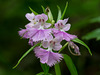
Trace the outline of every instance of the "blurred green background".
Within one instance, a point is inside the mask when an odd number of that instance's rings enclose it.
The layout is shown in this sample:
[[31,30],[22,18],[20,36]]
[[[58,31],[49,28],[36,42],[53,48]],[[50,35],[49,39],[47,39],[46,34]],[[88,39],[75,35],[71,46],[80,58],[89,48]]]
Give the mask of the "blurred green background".
[[[32,9],[39,13],[42,13],[42,9],[41,6],[42,4],[45,8],[48,6],[50,7],[56,21],[58,9],[57,11],[57,5],[60,5],[62,12],[65,6],[66,2],[67,1],[68,1],[69,4],[68,7],[66,14],[64,17],[65,18],[69,17],[69,23],[73,24],[69,32],[70,33],[77,35],[79,38],[80,39],[84,41],[90,48],[93,54],[91,57],[86,48],[78,44],[80,48],[81,56],[75,56],[71,55],[66,46],[64,53],[67,53],[72,59],[76,67],[79,74],[80,75],[100,75],[100,29],[97,28],[99,28],[100,28],[100,0],[5,0],[0,0],[0,75],[35,75],[40,72],[42,72],[42,70],[40,66],[39,59],[38,59],[35,57],[33,52],[30,53],[24,58],[16,69],[12,69],[12,67],[16,64],[18,60],[31,46],[28,45],[28,40],[22,39],[21,40],[19,35],[18,34],[18,30],[19,32],[20,28],[24,28],[24,27],[29,21],[25,18],[25,14],[27,13],[31,13],[31,12],[28,7],[30,6]],[[70,73],[64,61],[63,61],[60,63],[61,67],[62,75],[70,75]],[[54,68],[53,66],[51,69],[50,67],[50,73],[53,73],[51,74],[55,75]],[[97,29],[98,29],[97,31],[93,31]]]

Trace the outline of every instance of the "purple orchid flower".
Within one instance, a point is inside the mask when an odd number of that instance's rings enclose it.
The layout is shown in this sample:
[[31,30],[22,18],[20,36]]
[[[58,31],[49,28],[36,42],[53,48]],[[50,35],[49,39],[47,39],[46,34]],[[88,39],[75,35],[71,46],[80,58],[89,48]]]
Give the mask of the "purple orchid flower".
[[[47,15],[44,14],[38,15],[35,16],[33,13],[29,14],[30,13],[26,14],[26,18],[31,22],[25,26],[27,28],[20,31],[19,32],[20,36],[24,35],[24,38],[28,38],[32,40],[33,40],[33,42],[42,40],[46,40],[48,36],[52,36],[50,35],[51,33],[51,29],[45,29],[51,26],[51,24],[50,23],[46,23],[46,22],[48,19]],[[28,31],[27,32],[27,33],[24,32]],[[35,25],[35,23],[36,23],[36,24]],[[27,35],[27,36],[26,37],[26,35]]]
[[35,21],[35,17],[34,13],[28,13],[24,16],[31,22],[29,23],[24,27],[29,28],[36,28],[38,27],[34,24],[38,23]]
[[36,57],[40,58],[40,62],[44,64],[45,64],[45,63],[51,67],[62,60],[63,56],[62,55],[58,53],[54,53],[54,52],[43,49],[39,47],[36,47],[34,50]]
[[[29,53],[33,48],[34,50],[35,56],[41,60],[39,61],[43,64],[46,64],[50,66],[51,67],[57,63],[59,63],[63,58],[62,54],[59,53],[64,49],[66,45],[68,45],[69,51],[74,55],[81,55],[80,50],[79,52],[79,47],[70,40],[72,40],[78,37],[76,35],[72,35],[68,33],[65,32],[68,31],[70,29],[71,25],[72,24],[67,23],[69,18],[63,20],[59,20],[56,24],[54,20],[53,21],[50,19],[53,19],[53,17],[50,10],[50,13],[46,13],[49,15],[47,16],[46,14],[42,14],[36,15],[33,13],[27,13],[25,16],[29,22],[26,26],[25,24],[25,29],[22,29],[18,32],[20,36],[26,39],[29,39],[29,45],[34,46],[30,48],[27,53]],[[62,48],[61,41],[64,40],[68,41]],[[54,23],[55,27],[51,26],[52,25],[53,25]],[[58,17],[57,21],[59,19],[59,15]],[[47,23],[48,21],[52,23]],[[73,49],[74,49],[74,51],[70,50]],[[21,61],[23,57],[24,56],[22,56]],[[48,19],[49,16],[49,21]],[[19,61],[18,62],[19,64]]]
[[68,20],[68,17],[67,19],[61,20],[58,21],[55,25],[55,29],[53,29],[53,32],[55,37],[59,37],[60,34],[60,38],[61,36],[64,40],[69,41],[75,38],[77,38],[77,36],[66,33],[67,32],[64,32],[69,30],[71,25],[70,24],[66,24]]
[[62,61],[63,56],[62,55],[58,53],[55,53],[51,50],[53,50],[57,51],[61,49],[62,45],[59,43],[63,40],[60,38],[55,38],[53,39],[48,41],[44,41],[42,42],[42,46],[45,48],[49,48],[46,50],[39,47],[35,48],[34,53],[35,51],[36,57],[40,58],[40,62],[44,64],[45,63],[50,66],[50,67],[54,65],[58,62],[60,62],[61,59]]
[[62,38],[53,38],[55,39],[51,38],[53,39],[48,41],[44,41],[43,40],[42,45],[44,48],[48,48],[48,50],[52,50],[52,49],[56,51],[60,50],[62,47],[63,46],[59,43],[62,41]]
[[37,30],[36,28],[32,28],[29,32],[29,37],[33,39],[33,41],[37,41],[44,40],[49,36],[50,36],[51,32],[51,29],[44,29],[50,27],[52,25],[50,23],[46,23],[46,22],[48,19],[47,15],[43,14],[40,15],[36,15],[35,18],[35,19],[37,22],[36,26],[40,26],[39,27]]
[[46,23],[47,19],[48,21],[48,16],[44,14],[40,14],[42,15],[36,15],[35,18],[36,22],[39,22],[37,24],[40,28],[38,29],[44,29],[50,27],[52,25],[50,23]]
[[67,19],[61,20],[59,20],[56,24],[55,22],[55,27],[57,30],[64,31],[68,31],[69,30],[71,25],[70,24],[66,24],[68,21],[68,17]]

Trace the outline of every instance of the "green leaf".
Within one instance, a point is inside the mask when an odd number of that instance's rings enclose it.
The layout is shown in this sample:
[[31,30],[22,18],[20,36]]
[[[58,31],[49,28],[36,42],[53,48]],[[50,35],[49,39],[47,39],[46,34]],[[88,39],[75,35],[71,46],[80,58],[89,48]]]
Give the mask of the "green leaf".
[[96,22],[100,23],[100,16],[96,17],[90,20],[90,23],[96,23]]
[[44,72],[41,72],[35,75],[53,75],[49,73],[48,74],[44,74]]
[[81,38],[88,40],[95,38],[97,39],[95,40],[100,40],[100,28],[94,30],[93,31],[88,33],[84,36]]
[[88,46],[82,41],[80,39],[76,38],[72,40],[72,41],[80,44],[86,47],[91,55],[92,57],[92,53]]
[[36,47],[40,45],[40,43],[37,44],[32,47],[26,52],[25,52],[21,58],[20,58],[18,62],[13,68],[13,69],[16,68],[24,57]]
[[61,75],[61,72],[59,64],[55,64],[55,69],[56,75]]
[[62,20],[66,12],[66,10],[68,6],[68,2],[67,2],[64,10],[61,18]]
[[42,64],[41,62],[41,66],[43,70],[45,75],[48,74],[49,70],[49,66],[46,64]]
[[47,14],[44,7],[41,5],[42,9],[43,9],[43,13],[46,14]]
[[38,13],[34,11],[30,6],[29,8],[31,11],[32,12],[36,15],[38,15]]
[[68,45],[68,41],[59,51],[58,53],[59,53]]
[[57,6],[58,10],[58,16],[57,21],[61,19],[61,10],[59,6]]
[[64,60],[71,74],[72,75],[78,75],[76,68],[72,61],[72,60],[67,54],[63,54]]
[[38,75],[44,75],[44,72],[39,72],[41,73],[35,74]]

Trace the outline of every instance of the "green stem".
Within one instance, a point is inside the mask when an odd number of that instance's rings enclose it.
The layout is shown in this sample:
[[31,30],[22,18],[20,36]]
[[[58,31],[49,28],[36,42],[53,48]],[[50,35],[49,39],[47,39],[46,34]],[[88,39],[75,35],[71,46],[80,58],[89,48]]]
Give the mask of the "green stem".
[[59,53],[68,45],[68,41],[59,51],[58,53]]
[[13,68],[13,69],[16,68],[24,57],[36,47],[40,45],[40,43],[37,44],[32,47],[26,52],[25,52],[21,58],[20,58],[18,62]]
[[44,72],[44,75],[48,75],[49,70],[49,66],[46,64],[44,64],[40,63],[42,68]]
[[59,64],[55,64],[55,69],[56,75],[61,75],[61,72]]

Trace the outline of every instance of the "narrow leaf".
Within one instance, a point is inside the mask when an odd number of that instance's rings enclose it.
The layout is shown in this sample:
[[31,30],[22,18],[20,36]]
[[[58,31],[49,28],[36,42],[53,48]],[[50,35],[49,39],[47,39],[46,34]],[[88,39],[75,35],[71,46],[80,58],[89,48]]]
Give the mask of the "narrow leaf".
[[72,41],[80,44],[86,47],[91,55],[92,57],[92,53],[88,46],[82,41],[80,39],[76,38],[72,40]]
[[44,74],[44,72],[41,72],[35,75],[53,75],[49,73],[48,74]]
[[57,21],[61,19],[61,10],[59,6],[57,6],[58,10],[58,16]]
[[60,67],[59,64],[55,64],[55,69],[56,75],[61,75]]
[[71,74],[72,75],[78,75],[76,68],[72,61],[72,60],[67,54],[63,54],[64,60]]
[[65,15],[68,4],[68,2],[67,2],[64,10],[61,18],[62,20],[64,16]]
[[31,11],[32,12],[36,15],[38,15],[38,13],[34,11],[30,6],[29,8]]
[[42,9],[43,9],[43,13],[46,14],[47,14],[44,7],[41,5]]
[[100,40],[100,28],[98,28],[94,30],[93,31],[88,33],[84,36],[81,38],[88,40],[95,38],[97,39],[95,40]]
[[19,60],[17,64],[13,67],[13,69],[16,68],[24,57],[36,47],[40,45],[40,43],[37,44],[32,47],[25,53],[23,55]]
[[44,72],[44,74],[48,74],[49,70],[49,66],[46,64],[42,64],[41,62],[41,66]]
[[39,72],[41,73],[35,74],[38,75],[44,75],[44,72]]

